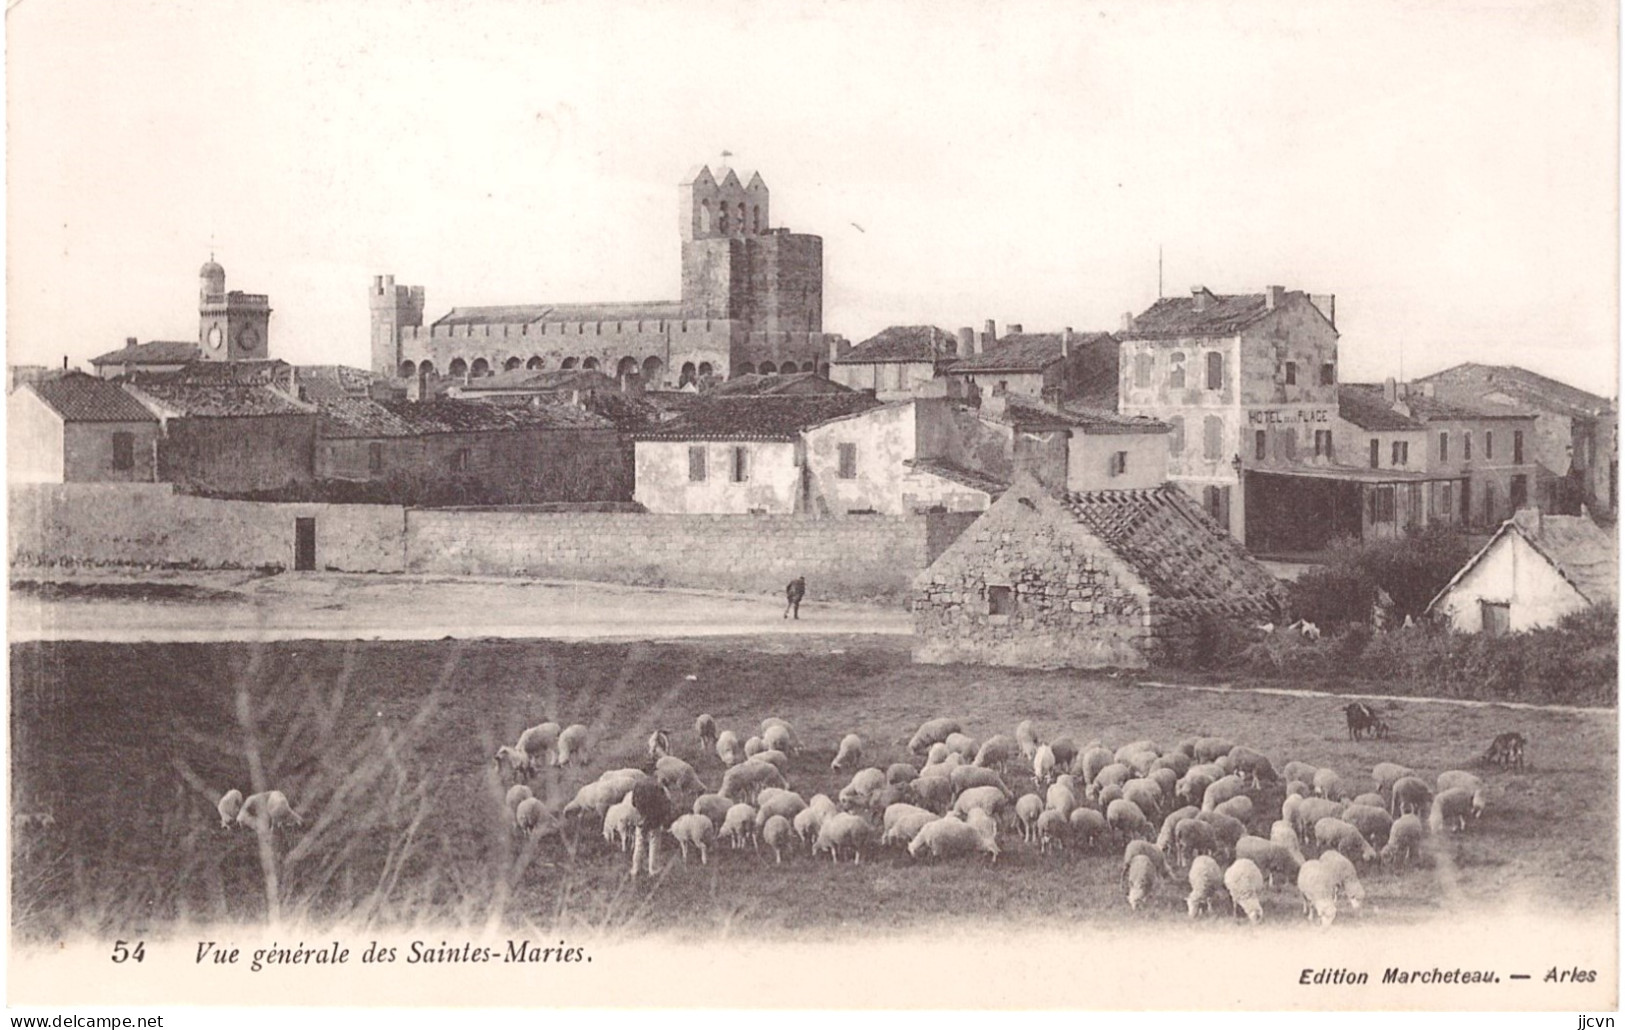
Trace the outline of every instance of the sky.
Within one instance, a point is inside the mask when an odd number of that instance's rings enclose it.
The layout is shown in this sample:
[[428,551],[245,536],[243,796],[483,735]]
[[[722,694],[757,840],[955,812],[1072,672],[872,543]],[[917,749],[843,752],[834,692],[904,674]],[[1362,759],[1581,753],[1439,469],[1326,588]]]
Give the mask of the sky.
[[429,319],[459,304],[677,299],[679,294],[678,183],[698,163],[761,171],[771,190],[773,223],[825,238],[825,328],[858,342],[891,323],[1111,330],[1158,298],[1160,251],[1164,292],[1258,293],[1267,284],[1336,295],[1343,380],[1422,375],[1464,360],[1520,364],[1608,396],[1618,395],[1618,37],[1615,5],[1589,2],[1292,2],[612,4],[368,0],[179,2],[26,0],[8,10],[7,350],[10,363],[82,364],[126,339],[196,339],[197,268],[213,253],[234,289],[271,295],[271,354],[294,362],[368,364],[366,287],[380,272],[426,288]]

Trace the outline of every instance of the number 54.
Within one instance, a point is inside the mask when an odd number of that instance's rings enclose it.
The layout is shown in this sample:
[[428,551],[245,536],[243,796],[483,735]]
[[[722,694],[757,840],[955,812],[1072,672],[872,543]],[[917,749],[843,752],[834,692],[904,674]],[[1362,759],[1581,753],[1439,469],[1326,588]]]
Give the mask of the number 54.
[[115,942],[111,958],[114,963],[122,963],[132,959],[138,963],[144,961],[144,941],[136,941],[132,950],[126,941],[120,940]]

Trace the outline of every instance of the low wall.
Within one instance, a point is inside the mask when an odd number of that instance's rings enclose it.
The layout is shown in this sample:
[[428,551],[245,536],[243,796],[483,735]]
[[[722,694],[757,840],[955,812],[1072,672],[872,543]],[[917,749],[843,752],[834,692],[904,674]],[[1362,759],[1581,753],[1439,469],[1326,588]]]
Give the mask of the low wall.
[[15,565],[61,564],[191,566],[215,568],[294,567],[295,518],[316,519],[316,568],[358,572],[401,572],[405,568],[403,507],[384,505],[343,505],[215,500],[175,493],[171,484],[64,484],[14,485],[9,489],[10,555]]
[[904,517],[860,516],[818,519],[799,516],[669,515],[617,512],[555,512],[507,509],[415,509],[386,505],[344,505],[220,500],[176,494],[169,484],[47,484],[10,487],[10,554],[17,566],[64,564],[293,568],[295,518],[315,518],[317,570],[556,578],[778,594],[794,576],[806,576],[811,599],[896,600],[907,598],[912,577],[933,560],[976,517],[976,513],[931,513]]

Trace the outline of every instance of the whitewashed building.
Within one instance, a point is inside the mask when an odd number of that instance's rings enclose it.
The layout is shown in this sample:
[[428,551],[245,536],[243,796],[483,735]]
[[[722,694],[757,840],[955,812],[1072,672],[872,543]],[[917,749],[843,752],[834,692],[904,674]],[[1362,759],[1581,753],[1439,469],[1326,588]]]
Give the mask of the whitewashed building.
[[1617,548],[1614,536],[1587,517],[1543,515],[1538,509],[1523,509],[1503,524],[1489,542],[1448,583],[1429,605],[1428,613],[1444,619],[1458,632],[1501,634],[1551,626],[1570,613],[1598,604],[1616,605],[1618,590]]

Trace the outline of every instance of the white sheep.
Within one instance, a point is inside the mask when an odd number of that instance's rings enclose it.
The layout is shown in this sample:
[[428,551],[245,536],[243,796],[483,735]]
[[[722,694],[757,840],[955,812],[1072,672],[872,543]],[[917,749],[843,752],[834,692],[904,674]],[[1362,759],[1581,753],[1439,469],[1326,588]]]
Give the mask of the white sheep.
[[1028,793],[1017,799],[1014,809],[1017,819],[1022,831],[1023,842],[1032,842],[1036,837],[1036,824],[1039,816],[1045,809],[1044,801],[1036,793]]
[[1101,771],[1114,764],[1113,754],[1103,747],[1095,746],[1085,749],[1073,763],[1073,771],[1087,785],[1092,784]]
[[996,841],[988,838],[960,819],[949,816],[936,819],[923,826],[915,835],[908,847],[910,855],[916,859],[928,852],[933,859],[981,853],[990,854],[995,861],[999,852]]
[[1198,818],[1192,817],[1183,820],[1174,827],[1173,838],[1177,860],[1182,864],[1188,864],[1201,855],[1212,855],[1217,849],[1217,838],[1212,826]]
[[1194,920],[1199,910],[1206,910],[1210,915],[1212,911],[1212,901],[1223,888],[1224,882],[1223,870],[1210,855],[1196,855],[1191,864],[1188,876],[1191,892],[1187,898],[1188,916]]
[[951,734],[959,732],[962,728],[958,720],[947,718],[935,718],[927,721],[920,726],[908,743],[908,751],[915,753],[925,752],[932,745],[946,740]]
[[1306,861],[1300,868],[1297,880],[1297,886],[1302,899],[1304,916],[1312,922],[1317,916],[1322,926],[1330,926],[1336,918],[1337,912],[1336,896],[1337,882],[1334,874],[1323,865],[1319,859]]
[[959,754],[963,761],[973,763],[979,748],[979,742],[962,732],[956,732],[950,734],[943,742],[950,752]]
[[1040,743],[1030,720],[1023,720],[1017,726],[1015,732],[1015,739],[1021,755],[1024,759],[1031,760],[1035,755]]
[[1312,785],[1316,795],[1333,800],[1342,800],[1345,796],[1341,778],[1335,771],[1329,768],[1321,768],[1315,772]]
[[708,793],[702,795],[695,800],[692,807],[692,812],[707,817],[714,827],[720,827],[726,816],[728,810],[734,804],[731,800],[717,793]]
[[986,768],[997,767],[1001,769],[1008,763],[1017,751],[1016,741],[1007,735],[995,735],[982,743],[978,749],[973,761],[974,765]]
[[1043,808],[1059,812],[1063,819],[1068,819],[1071,813],[1078,805],[1078,801],[1073,791],[1064,784],[1058,782],[1050,785],[1046,793]]
[[1161,789],[1155,781],[1145,778],[1127,781],[1122,788],[1122,797],[1136,804],[1149,819],[1158,816],[1163,806],[1163,799]]
[[1125,799],[1118,799],[1110,802],[1105,813],[1108,825],[1114,833],[1130,837],[1142,837],[1148,840],[1155,836],[1155,832],[1139,807],[1132,802]]
[[1133,858],[1126,873],[1128,888],[1127,900],[1131,911],[1136,911],[1154,891],[1157,878],[1157,871],[1151,858],[1141,853]]
[[1284,848],[1300,866],[1305,860],[1301,845],[1301,841],[1292,824],[1288,819],[1284,818],[1272,824],[1270,839],[1271,842]]
[[847,785],[840,790],[837,799],[841,807],[846,808],[868,805],[873,797],[887,786],[886,773],[879,768],[869,767],[854,773]]
[[773,786],[784,788],[788,786],[783,776],[775,766],[767,762],[748,760],[740,764],[730,767],[725,773],[718,793],[735,801],[752,800],[764,787]]
[[1469,791],[1460,787],[1443,790],[1434,798],[1429,818],[1429,829],[1436,834],[1465,831],[1469,817],[1474,813],[1474,795]]
[[995,819],[983,809],[974,808],[965,813],[965,822],[985,838],[997,844],[999,834],[998,825]]
[[1259,837],[1248,835],[1238,840],[1233,851],[1237,860],[1248,860],[1267,874],[1272,885],[1276,874],[1280,874],[1291,883],[1302,863],[1302,859],[1295,856],[1291,850],[1281,844]]
[[1420,814],[1427,809],[1433,798],[1433,793],[1419,777],[1403,777],[1392,786],[1390,797],[1390,813],[1395,819],[1408,812]]
[[815,839],[823,821],[830,813],[823,809],[810,806],[797,813],[792,822],[792,827],[804,844],[810,845]]
[[922,806],[938,811],[944,811],[953,801],[953,789],[951,779],[947,776],[922,775],[909,784],[909,789],[919,800]]
[[603,840],[607,843],[618,844],[621,851],[625,852],[632,841],[633,835],[636,828],[636,811],[633,807],[630,792],[610,807],[605,814],[602,829]]
[[898,762],[888,766],[886,773],[887,785],[907,786],[920,774],[910,763]]
[[793,830],[790,820],[781,815],[772,815],[761,828],[761,838],[773,851],[776,864],[782,864],[784,849],[791,843]]
[[[1340,803],[1326,798],[1303,798],[1294,808],[1291,818],[1301,840],[1314,840],[1313,831],[1317,821],[1326,818],[1339,818],[1345,807]],[[1287,811],[1283,805],[1283,814]]]
[[561,767],[585,763],[588,756],[589,744],[587,727],[581,724],[572,724],[561,732],[558,737],[555,764]]
[[240,790],[230,789],[222,796],[217,804],[217,811],[221,820],[221,828],[227,830],[231,828],[243,805],[243,796]]
[[714,749],[719,738],[718,729],[714,717],[707,713],[703,713],[696,718],[694,726],[702,751],[710,751]]
[[1253,817],[1254,808],[1252,800],[1245,795],[1237,795],[1216,805],[1213,811],[1227,815],[1246,823]]
[[752,756],[751,760],[774,765],[783,775],[788,769],[789,759],[785,752],[775,749],[767,749],[758,752]]
[[[862,761],[862,740],[856,733],[848,733],[841,739],[837,752],[830,766],[832,771],[844,771],[849,768],[861,765]],[[910,779],[912,779],[913,770],[910,766]]]
[[716,834],[715,826],[705,814],[690,813],[681,816],[674,820],[670,828],[670,832],[680,846],[684,864],[688,861],[689,850],[691,846],[697,848],[702,865],[706,864],[710,844],[715,840]]
[[1246,787],[1240,776],[1226,775],[1210,784],[1203,795],[1201,805],[1202,811],[1214,811],[1219,804],[1241,795]]
[[1351,806],[1358,805],[1379,808],[1387,811],[1388,801],[1380,792],[1367,792],[1355,796],[1350,802]]
[[1232,901],[1233,913],[1239,909],[1254,924],[1260,923],[1263,918],[1261,899],[1264,884],[1264,880],[1259,868],[1254,862],[1246,858],[1238,858],[1224,873],[1223,884]]
[[1033,775],[1039,786],[1047,786],[1055,774],[1056,758],[1054,751],[1049,745],[1040,745],[1035,752],[1033,759]]
[[721,761],[728,766],[736,765],[744,761],[744,754],[736,734],[731,730],[724,730],[719,733],[713,748]]
[[1392,762],[1382,762],[1373,767],[1372,774],[1375,790],[1380,793],[1390,792],[1395,782],[1403,778],[1416,775],[1412,769]]
[[531,796],[520,802],[515,810],[515,824],[520,832],[533,839],[537,839],[557,830],[557,822],[540,799]]
[[916,806],[899,803],[887,807],[884,818],[884,826],[881,842],[883,846],[895,844],[907,847],[924,826],[940,818],[937,814]]
[[1387,844],[1381,849],[1380,856],[1383,861],[1391,866],[1402,864],[1406,865],[1420,857],[1424,835],[1424,827],[1418,814],[1410,813],[1395,820],[1389,832]]
[[503,776],[511,776],[517,780],[522,781],[532,773],[533,769],[530,757],[526,752],[517,747],[506,745],[499,747],[493,759]]
[[1052,846],[1061,847],[1070,828],[1069,814],[1053,808],[1047,808],[1039,814],[1036,824],[1036,834],[1042,851],[1046,851]]
[[746,761],[763,751],[769,749],[761,736],[752,736],[746,740],[743,750]]
[[789,725],[781,722],[768,727],[763,731],[761,738],[765,750],[777,750],[787,754],[793,753],[796,748],[795,738]]
[[691,789],[704,794],[706,788],[697,773],[689,763],[679,757],[667,754],[658,758],[655,763],[655,780],[672,793]]
[[1347,897],[1351,909],[1358,912],[1361,907],[1364,899],[1363,885],[1359,881],[1354,864],[1347,856],[1335,851],[1321,855],[1319,860],[1330,876],[1337,894]]
[[1311,785],[1315,774],[1318,770],[1318,767],[1298,760],[1286,762],[1281,770],[1281,777],[1288,781],[1300,781]]
[[517,743],[517,748],[526,753],[532,770],[552,764],[556,750],[557,740],[561,730],[557,723],[549,721],[527,728],[520,736]]
[[534,796],[531,788],[523,784],[516,784],[509,788],[505,796],[505,803],[507,811],[512,815],[520,803]]
[[1473,795],[1472,804],[1474,820],[1481,817],[1486,806],[1487,798],[1487,788],[1481,779],[1474,774],[1458,770],[1452,770],[1440,773],[1437,783],[1437,792],[1442,793],[1452,789],[1461,789],[1469,791]]
[[1159,848],[1166,850],[1170,848],[1174,841],[1174,834],[1176,826],[1185,819],[1193,818],[1201,811],[1195,806],[1187,805],[1168,814],[1163,820],[1155,842]]
[[1215,811],[1210,812],[1199,812],[1195,818],[1213,827],[1216,839],[1223,851],[1232,853],[1235,845],[1239,839],[1247,833],[1246,825],[1234,817]]
[[782,816],[788,824],[807,807],[807,803],[799,794],[786,790],[769,788],[758,794],[756,822],[757,829],[761,830],[766,822],[775,816]]
[[1080,806],[1072,811],[1069,818],[1071,835],[1081,849],[1089,849],[1105,839],[1108,829],[1104,816],[1096,810]]
[[754,818],[756,813],[754,806],[740,801],[729,808],[719,832],[720,837],[729,841],[736,851],[742,848],[748,843],[753,845],[756,841]]
[[956,793],[978,786],[994,786],[1010,794],[999,773],[993,769],[969,765],[958,765],[949,770],[949,777]]
[[954,800],[953,811],[962,816],[974,809],[981,809],[996,818],[1009,805],[1009,798],[1001,788],[990,786],[980,786],[971,788],[963,792]]
[[842,848],[852,848],[854,864],[860,863],[862,851],[872,837],[872,829],[867,821],[854,813],[838,812],[828,817],[822,824],[812,849],[815,856],[826,849],[832,854],[832,862],[838,863]]
[[1346,855],[1353,850],[1362,861],[1369,862],[1377,859],[1377,852],[1355,826],[1339,818],[1328,817],[1318,820],[1314,827],[1316,845],[1322,849],[1323,859],[1327,850],[1334,850]]
[[251,795],[245,799],[236,816],[237,824],[251,827],[261,832],[268,832],[290,824],[303,825],[303,819],[291,806],[282,791],[273,790]]
[[1344,821],[1352,824],[1373,847],[1380,848],[1386,844],[1393,821],[1385,807],[1352,804],[1347,806],[1341,816]]

